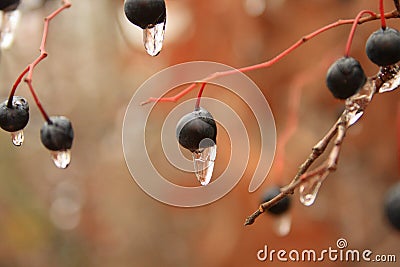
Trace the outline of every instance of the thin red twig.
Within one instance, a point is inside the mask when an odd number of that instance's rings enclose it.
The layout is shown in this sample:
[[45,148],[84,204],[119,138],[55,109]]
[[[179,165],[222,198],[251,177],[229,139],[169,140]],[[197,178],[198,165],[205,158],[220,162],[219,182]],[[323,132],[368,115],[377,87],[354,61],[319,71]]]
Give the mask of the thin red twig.
[[[323,27],[309,34],[304,36],[291,46],[270,60],[262,63],[228,71],[214,73],[208,76],[201,80],[201,82],[208,82],[213,79],[230,75],[240,72],[245,72],[269,67],[280,61],[306,42],[312,39],[322,33],[336,27],[344,25],[353,24],[355,21],[355,19],[348,19],[344,20],[339,20]],[[194,89],[197,83],[193,83],[181,92],[173,96],[164,98],[160,97],[151,97],[145,101],[140,104],[143,105],[148,104],[154,102],[175,102]],[[370,16],[358,19],[358,24],[361,24],[378,19],[382,16],[380,14],[376,14],[372,12]],[[399,18],[399,11],[396,9],[383,15],[386,19]]]
[[26,75],[24,80],[27,84],[36,104],[38,107],[43,117],[47,122],[51,123],[49,117],[45,111],[33,87],[32,82],[33,72],[35,68],[42,60],[46,58],[48,54],[46,50],[46,43],[48,35],[48,32],[50,21],[65,9],[70,8],[71,4],[69,0],[62,0],[62,6],[57,9],[52,13],[46,17],[45,16],[44,22],[44,26],[42,38],[39,50],[40,50],[40,55],[31,63],[26,67],[18,77],[14,83],[10,93],[8,101],[7,106],[12,107],[12,101],[18,86],[22,80],[25,75]]
[[379,9],[381,17],[381,25],[382,29],[386,29],[386,20],[383,14],[384,14],[384,0],[380,0],[379,5]]
[[195,106],[195,108],[196,110],[200,108],[200,104],[202,95],[205,87],[206,85],[206,83],[202,83],[201,87],[198,94],[197,99]]

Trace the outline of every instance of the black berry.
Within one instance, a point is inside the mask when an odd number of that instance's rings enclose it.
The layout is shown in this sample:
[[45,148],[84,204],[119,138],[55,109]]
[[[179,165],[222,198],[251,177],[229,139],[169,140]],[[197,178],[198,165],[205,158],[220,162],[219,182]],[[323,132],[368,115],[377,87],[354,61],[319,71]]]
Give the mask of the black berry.
[[138,26],[143,29],[150,28],[156,25],[165,21],[166,19],[166,9],[164,0],[126,0],[124,6],[124,11],[126,16],[130,22]]
[[24,129],[27,124],[29,120],[29,107],[28,103],[24,97],[14,96],[12,101],[12,105],[8,107],[8,99],[0,104],[0,127],[4,130],[10,132],[14,132]]
[[213,146],[216,142],[217,129],[216,124],[211,114],[207,110],[203,108],[199,108],[188,114],[182,117],[178,123],[176,129],[176,136],[180,145],[189,150],[193,152],[202,148]]
[[385,29],[380,28],[380,29],[371,34],[366,43],[366,53],[369,59],[374,63],[379,66],[385,66],[394,64],[400,61],[400,32],[395,29],[386,27]]
[[74,135],[73,129],[70,121],[66,117],[60,116],[54,116],[49,118],[52,123],[46,122],[41,129],[40,133],[41,141],[46,148],[52,151],[62,151],[70,149],[72,146]]
[[[285,197],[267,210],[270,213],[274,215],[280,215],[288,211],[291,205],[291,199],[289,196],[285,196]],[[270,201],[272,199],[281,193],[280,189],[277,185],[268,189],[262,199],[262,203]]]
[[391,224],[398,230],[400,230],[400,183],[397,183],[397,184],[390,188],[388,192],[387,193],[384,205],[385,214]]
[[363,70],[359,62],[355,59],[351,57],[342,57],[333,63],[328,70],[326,77],[326,82],[327,86],[333,95],[337,98],[341,99],[345,99],[353,95],[359,91],[365,83],[367,79]]
[[8,11],[12,11],[16,9],[17,9],[18,5],[20,4],[20,0],[1,0],[0,3],[0,10],[8,12]]

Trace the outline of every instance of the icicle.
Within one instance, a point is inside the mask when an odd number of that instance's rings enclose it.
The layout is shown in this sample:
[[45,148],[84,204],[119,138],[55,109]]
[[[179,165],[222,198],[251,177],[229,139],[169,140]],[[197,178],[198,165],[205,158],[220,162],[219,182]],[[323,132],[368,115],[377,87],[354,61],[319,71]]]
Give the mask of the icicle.
[[1,49],[5,49],[10,48],[13,42],[16,30],[20,16],[20,11],[18,10],[14,10],[12,11],[4,12],[2,15],[2,21],[0,29],[0,45]]
[[155,25],[151,25],[151,26],[143,30],[143,40],[145,48],[148,54],[152,56],[157,56],[160,52],[162,48],[164,39],[166,22],[165,21],[163,22]]
[[311,206],[315,201],[318,193],[323,181],[324,181],[327,176],[329,172],[326,172],[321,175],[318,175],[307,181],[303,182],[300,186],[299,190],[300,196],[300,201],[303,205],[307,206]]
[[71,154],[70,150],[63,150],[61,151],[51,151],[51,156],[55,165],[59,168],[64,169],[68,167],[70,163],[71,159]]
[[20,131],[12,132],[11,135],[12,143],[16,146],[21,146],[23,143],[24,139],[24,135],[23,130],[18,130]]
[[278,216],[274,216],[273,228],[276,234],[280,236],[284,236],[288,235],[291,229],[291,216],[289,212],[285,212],[285,213]]
[[346,101],[345,106],[346,109],[345,112],[347,127],[349,127],[355,123],[361,118],[364,113],[365,108],[366,108],[371,101],[374,93],[375,91],[375,87],[371,80],[368,80],[367,82],[359,92],[353,96],[348,98]]
[[214,167],[214,163],[216,156],[217,151],[217,147],[216,145],[208,147],[204,148],[203,148],[192,153],[193,156],[194,168],[196,176],[199,182],[204,186],[208,184],[210,184],[209,183],[211,179]]

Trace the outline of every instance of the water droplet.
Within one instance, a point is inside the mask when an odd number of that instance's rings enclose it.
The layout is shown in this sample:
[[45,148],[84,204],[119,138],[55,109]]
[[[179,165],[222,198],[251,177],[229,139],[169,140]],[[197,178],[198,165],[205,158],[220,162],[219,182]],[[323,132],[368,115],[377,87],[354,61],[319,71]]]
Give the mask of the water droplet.
[[51,156],[55,165],[59,168],[64,169],[68,167],[70,163],[71,159],[71,154],[70,150],[63,150],[61,151],[51,151]]
[[300,201],[303,205],[307,206],[311,206],[315,201],[318,193],[323,181],[324,181],[327,176],[329,172],[325,172],[324,174],[320,175],[318,175],[307,181],[303,182],[300,186],[299,190],[300,196]]
[[18,130],[20,131],[12,132],[11,135],[12,143],[16,146],[21,146],[23,143],[24,139],[24,135],[23,130]]
[[203,148],[194,152],[193,151],[193,156],[194,168],[196,176],[199,182],[204,186],[208,184],[210,184],[209,183],[211,179],[214,167],[214,163],[216,156],[217,151],[217,147],[216,145],[208,147],[204,148]]
[[14,11],[5,12],[2,14],[2,18],[0,30],[0,45],[1,49],[5,49],[10,48],[13,42],[15,33],[20,17],[20,11],[18,10],[12,10]]
[[160,52],[162,48],[165,32],[165,25],[166,25],[165,21],[163,22],[147,28],[143,30],[143,40],[145,48],[148,54],[152,56],[157,56]]
[[290,213],[287,212],[283,214],[278,216],[274,216],[273,229],[277,235],[281,236],[285,236],[288,235],[291,229],[291,223],[292,221]]
[[369,78],[367,82],[363,87],[358,93],[346,99],[345,106],[345,119],[347,123],[347,127],[349,127],[355,123],[361,118],[364,113],[364,111],[371,101],[375,91],[375,87]]

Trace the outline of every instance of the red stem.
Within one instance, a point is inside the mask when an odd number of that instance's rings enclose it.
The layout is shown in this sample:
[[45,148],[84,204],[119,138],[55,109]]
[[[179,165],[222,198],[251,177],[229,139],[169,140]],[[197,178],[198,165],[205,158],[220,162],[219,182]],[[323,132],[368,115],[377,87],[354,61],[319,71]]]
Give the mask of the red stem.
[[384,31],[386,28],[386,20],[384,14],[384,0],[380,0],[379,4],[379,8],[381,17],[381,26]]
[[364,11],[360,11],[356,18],[355,18],[350,32],[345,50],[345,56],[348,57],[349,55],[352,43],[355,33],[356,28],[361,18],[364,14],[370,14],[371,16],[375,16],[377,15],[373,12],[368,10],[362,10]]
[[197,99],[195,106],[195,110],[198,110],[200,107],[201,98],[205,87],[206,85],[206,83],[202,83],[202,85],[198,94]]
[[52,13],[46,17],[45,16],[44,22],[44,26],[42,38],[40,46],[40,55],[30,64],[25,68],[15,81],[10,93],[7,105],[8,107],[12,107],[12,101],[16,91],[24,76],[26,75],[24,80],[27,84],[36,104],[40,111],[44,119],[49,123],[51,123],[49,117],[42,106],[36,93],[33,87],[32,82],[33,72],[35,68],[42,60],[46,58],[48,54],[46,50],[46,43],[48,34],[49,24],[52,19],[65,9],[69,8],[72,4],[67,0],[62,0],[62,6],[57,9]]
[[[356,22],[359,24],[376,19],[380,16],[371,11],[365,11],[365,13],[368,13],[372,16],[361,19],[355,19],[339,20],[323,27],[309,34],[304,36],[291,46],[270,60],[262,63],[228,71],[214,73],[202,79],[202,82],[206,83],[211,80],[220,77],[231,75],[240,72],[245,72],[270,67],[288,55],[306,42],[312,39],[322,33],[336,27],[348,24],[352,24]],[[151,97],[147,100],[140,104],[143,105],[153,102],[176,102],[185,95],[195,88],[196,84],[197,83],[193,83],[181,92],[174,96],[165,98],[161,97]],[[394,14],[394,11],[384,15],[392,18],[397,17],[397,14]]]

